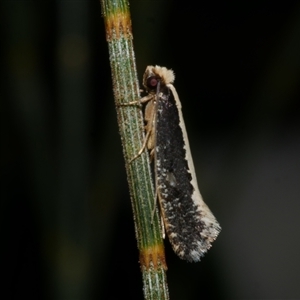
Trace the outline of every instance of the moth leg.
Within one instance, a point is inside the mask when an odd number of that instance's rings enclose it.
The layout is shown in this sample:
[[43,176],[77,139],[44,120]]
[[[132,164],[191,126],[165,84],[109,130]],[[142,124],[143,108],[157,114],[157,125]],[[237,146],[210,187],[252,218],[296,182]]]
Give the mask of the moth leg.
[[118,103],[117,106],[140,106],[141,102],[139,101],[130,101],[132,102],[124,103]]
[[155,192],[154,201],[154,205],[151,216],[151,225],[153,222],[154,216],[156,208],[156,204],[158,200],[158,192],[156,187]]
[[143,144],[137,155],[134,156],[129,162],[129,164],[136,159],[144,152],[147,145],[148,141],[150,137],[151,131],[148,131],[146,134]]
[[147,95],[136,101],[132,101],[127,103],[120,103],[116,105],[118,106],[133,106],[137,105],[138,106],[141,104],[143,104],[153,99],[154,96],[150,94]]
[[[159,207],[160,213],[161,229],[162,238],[165,239],[166,233],[165,228],[164,221],[161,209],[161,207]],[[157,203],[158,200],[159,202],[159,193],[157,187],[156,190],[155,195],[154,199],[155,199],[154,203],[154,207],[152,212],[151,223],[152,225],[153,221],[154,216]]]
[[154,149],[151,150],[149,156],[150,154],[150,162],[152,163],[154,159]]
[[161,215],[161,220],[162,234],[163,239],[165,239],[166,233],[164,223],[163,218]]
[[153,161],[154,153],[154,127],[153,125],[155,117],[155,109],[154,111],[155,106],[151,100],[153,100],[154,96],[152,95],[147,95],[140,100],[140,103],[143,103],[148,102],[145,108],[144,120],[146,124],[145,127],[145,131],[146,133],[143,144],[137,155],[136,155],[128,162],[130,163],[137,158],[144,152],[146,148],[151,151],[150,152],[150,158],[151,162]]
[[[163,218],[160,214],[161,229],[161,234],[163,239],[165,239],[166,233],[164,223]],[[153,224],[153,220],[155,212],[155,207],[152,213],[151,220],[151,224]]]

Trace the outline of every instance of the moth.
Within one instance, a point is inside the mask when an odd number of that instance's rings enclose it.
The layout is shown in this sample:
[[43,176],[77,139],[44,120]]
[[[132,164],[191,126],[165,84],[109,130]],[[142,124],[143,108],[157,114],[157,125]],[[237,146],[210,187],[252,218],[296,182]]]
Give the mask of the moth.
[[147,148],[150,152],[150,156],[154,164],[154,172],[156,192],[165,229],[173,249],[180,258],[192,262],[197,262],[207,251],[211,247],[211,243],[216,239],[221,229],[220,225],[208,207],[204,202],[200,193],[198,186],[185,125],[182,113],[180,100],[173,84],[175,76],[173,71],[164,67],[156,66],[148,66],[143,77],[143,84],[148,94],[139,101],[146,104],[144,114],[146,135],[143,147],[138,154],[139,155]]

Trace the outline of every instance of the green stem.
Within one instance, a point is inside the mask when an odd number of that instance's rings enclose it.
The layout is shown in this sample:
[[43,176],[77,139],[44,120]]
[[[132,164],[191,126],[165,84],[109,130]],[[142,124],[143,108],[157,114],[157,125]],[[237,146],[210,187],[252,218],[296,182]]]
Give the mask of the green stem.
[[[145,299],[169,299],[168,290],[166,279],[166,268],[163,242],[161,232],[160,219],[157,208],[152,221],[152,217],[156,201],[152,181],[148,151],[146,151],[130,163],[129,162],[139,151],[142,147],[145,136],[144,133],[144,123],[140,105],[129,105],[125,106],[124,104],[136,101],[140,99],[139,90],[132,39],[131,22],[128,2],[125,0],[100,0],[106,28],[106,37],[108,43],[113,85],[113,89],[117,113],[117,117],[125,161],[131,199],[134,217],[136,236],[140,255],[140,262],[144,287],[144,293]],[[120,255],[122,255],[121,250],[120,246]]]

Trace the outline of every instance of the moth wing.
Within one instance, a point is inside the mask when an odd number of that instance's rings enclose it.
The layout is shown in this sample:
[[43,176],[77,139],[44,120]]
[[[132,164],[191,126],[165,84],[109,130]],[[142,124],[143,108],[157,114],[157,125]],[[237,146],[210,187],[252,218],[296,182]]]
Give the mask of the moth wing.
[[187,134],[181,110],[181,104],[176,90],[172,84],[168,84],[162,90],[159,95],[155,126],[156,134],[155,154],[156,174],[156,183],[161,210],[164,218],[165,227],[170,241],[175,252],[183,259],[190,261],[199,261],[206,251],[211,247],[211,243],[215,240],[220,230],[220,226],[211,212],[203,200],[199,190],[196,177]]

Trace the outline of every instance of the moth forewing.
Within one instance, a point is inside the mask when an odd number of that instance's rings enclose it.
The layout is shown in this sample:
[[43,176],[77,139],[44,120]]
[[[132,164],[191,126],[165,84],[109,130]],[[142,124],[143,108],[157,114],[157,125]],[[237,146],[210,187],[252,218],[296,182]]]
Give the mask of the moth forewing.
[[167,85],[171,90],[174,96],[176,105],[178,109],[180,122],[179,125],[182,129],[184,143],[184,147],[186,151],[186,159],[188,164],[189,170],[192,176],[192,180],[191,183],[194,188],[194,192],[192,196],[193,201],[198,205],[200,210],[202,213],[201,217],[207,225],[207,230],[206,235],[210,242],[214,241],[218,235],[221,229],[219,224],[204,201],[201,194],[199,189],[196,175],[193,161],[190,148],[189,143],[188,137],[184,121],[182,111],[182,106],[179,97],[175,88],[172,84]]
[[146,106],[145,111],[146,130],[148,139],[147,143],[147,147],[154,155],[154,165],[156,192],[159,201],[161,213],[169,239],[174,250],[178,254],[180,258],[190,261],[199,261],[201,256],[211,247],[211,242],[215,240],[220,230],[220,226],[202,198],[198,186],[186,130],[182,114],[180,101],[175,88],[172,84],[174,80],[174,72],[163,67],[155,66],[148,66],[144,75],[144,85],[148,91],[148,95],[141,100],[145,102],[149,101]]
[[[180,126],[182,130],[184,143],[184,147],[186,151],[186,158],[189,168],[189,172],[191,173],[192,177],[191,184],[192,184],[194,188],[194,192],[192,196],[194,201],[200,205],[200,206],[204,204],[204,205],[207,209],[207,205],[204,202],[199,189],[193,161],[190,148],[189,143],[188,137],[184,121],[182,111],[182,107],[177,92],[175,88],[172,84],[167,85],[171,90],[174,96],[176,103],[176,105],[178,109],[180,122],[179,125]],[[213,219],[215,220],[214,216]]]

